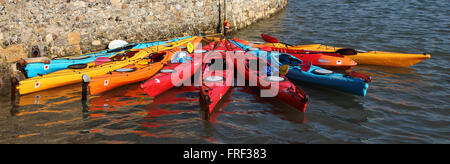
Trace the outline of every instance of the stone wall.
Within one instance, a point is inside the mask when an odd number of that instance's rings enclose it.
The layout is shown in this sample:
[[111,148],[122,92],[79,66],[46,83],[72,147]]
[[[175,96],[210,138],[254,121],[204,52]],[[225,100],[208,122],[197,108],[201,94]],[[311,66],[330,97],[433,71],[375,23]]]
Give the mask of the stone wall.
[[220,19],[225,15],[231,24],[233,30],[245,27],[261,19],[269,17],[287,5],[287,0],[225,0],[226,6],[223,0],[0,0],[0,73],[1,77],[0,82],[0,89],[8,82],[9,76],[18,74],[12,65],[20,58],[31,57],[33,52],[38,51],[41,56],[56,57],[82,54],[106,48],[107,44],[113,40],[119,39],[131,42],[138,42],[158,40],[201,33],[215,33],[222,23]]

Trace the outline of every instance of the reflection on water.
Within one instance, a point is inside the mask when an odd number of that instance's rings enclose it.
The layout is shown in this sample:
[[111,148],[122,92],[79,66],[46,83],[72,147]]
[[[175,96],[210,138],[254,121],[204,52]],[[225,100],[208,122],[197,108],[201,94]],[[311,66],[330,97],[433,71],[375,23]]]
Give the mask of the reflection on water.
[[125,111],[136,106],[141,105],[145,105],[153,101],[147,95],[143,90],[139,88],[139,85],[129,85],[116,90],[111,91],[98,95],[92,96],[89,100],[89,107],[88,111],[91,113],[89,117],[93,118],[98,117],[102,117],[109,113],[119,113],[125,110]]
[[[78,143],[159,143],[163,140],[169,140],[173,143],[184,143],[189,140],[195,143],[225,143],[233,141],[221,137],[216,128],[232,127],[232,131],[248,131],[252,133],[257,129],[242,127],[224,120],[221,117],[246,117],[254,115],[274,115],[293,123],[305,123],[304,114],[294,109],[287,109],[287,105],[279,104],[274,100],[257,98],[257,91],[246,88],[236,88],[231,90],[218,105],[216,110],[205,121],[205,113],[201,110],[198,97],[200,93],[193,87],[187,87],[175,88],[153,99],[149,98],[136,84],[126,86],[98,95],[90,96],[87,102],[81,102],[81,85],[76,85],[44,91],[19,97],[18,102],[14,108],[15,112],[3,120],[16,120],[16,125],[29,130],[23,131],[16,131],[14,125],[4,124],[14,138],[10,139],[2,139],[0,142],[43,143],[63,143],[72,142],[64,139],[77,136],[83,138],[73,142]],[[279,142],[294,142],[275,137],[270,137]],[[62,140],[46,140],[54,137]],[[46,133],[41,133],[45,129],[51,129]],[[258,143],[258,139],[249,143]],[[64,130],[68,125],[70,130]]]
[[[63,87],[57,88],[43,92],[32,93],[27,95],[20,96],[18,105],[20,106],[35,105],[44,105],[47,107],[56,106],[58,105],[67,103],[78,100],[81,96],[81,85],[75,84],[76,85],[71,85]],[[60,101],[57,100],[60,99]]]
[[[241,102],[245,102],[247,101],[251,103],[260,104],[266,104],[270,106],[270,110],[264,111],[262,112],[266,112],[280,117],[280,119],[295,123],[299,123],[301,124],[306,123],[306,114],[299,111],[293,108],[286,104],[280,103],[279,104],[280,101],[275,98],[263,98],[256,96],[252,96],[255,95],[260,95],[259,91],[261,91],[259,89],[252,87],[254,88],[240,87],[242,88],[238,88],[238,91],[249,95],[254,99],[240,100]],[[250,111],[247,113],[254,113],[257,111]]]

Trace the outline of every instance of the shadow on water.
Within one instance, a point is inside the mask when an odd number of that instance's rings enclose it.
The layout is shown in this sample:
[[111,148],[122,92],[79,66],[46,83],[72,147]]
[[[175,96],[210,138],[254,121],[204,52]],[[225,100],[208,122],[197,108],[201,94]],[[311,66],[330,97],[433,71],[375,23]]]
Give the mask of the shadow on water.
[[306,123],[306,114],[302,112],[297,109],[295,109],[286,104],[282,103],[276,98],[263,98],[259,96],[260,94],[260,89],[253,87],[241,87],[236,90],[240,92],[248,94],[253,95],[254,100],[250,100],[251,103],[255,103],[269,105],[269,110],[263,112],[266,112],[277,116],[281,119],[294,123],[297,123],[302,124]]

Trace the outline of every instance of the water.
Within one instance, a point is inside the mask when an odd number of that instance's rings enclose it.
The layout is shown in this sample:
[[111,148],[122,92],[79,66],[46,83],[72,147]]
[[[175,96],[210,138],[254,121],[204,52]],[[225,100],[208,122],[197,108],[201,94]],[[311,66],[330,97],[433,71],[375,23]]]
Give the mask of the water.
[[126,86],[98,96],[90,97],[88,103],[83,105],[80,101],[81,87],[76,85],[23,96],[17,102],[17,106],[12,108],[7,97],[0,98],[0,143],[238,143],[428,143],[450,143],[449,92],[449,56],[447,52],[450,48],[450,4],[444,0],[429,1],[421,0],[400,0],[395,2],[378,0],[371,1],[355,0],[334,1],[330,0],[302,0],[289,2],[287,9],[271,18],[232,34],[233,36],[248,40],[261,41],[259,33],[267,33],[292,44],[302,44],[319,43],[334,46],[362,49],[411,53],[427,52],[432,54],[432,58],[409,68],[399,68],[375,66],[357,66],[355,70],[372,75],[373,81],[366,97],[360,97],[319,87],[299,85],[311,98],[306,114],[301,113],[273,99],[258,98],[257,90],[246,88],[235,88],[226,96],[217,113],[213,115],[211,121],[203,120],[198,101],[198,91],[191,88],[182,88],[174,89],[155,99],[150,99],[135,85]]

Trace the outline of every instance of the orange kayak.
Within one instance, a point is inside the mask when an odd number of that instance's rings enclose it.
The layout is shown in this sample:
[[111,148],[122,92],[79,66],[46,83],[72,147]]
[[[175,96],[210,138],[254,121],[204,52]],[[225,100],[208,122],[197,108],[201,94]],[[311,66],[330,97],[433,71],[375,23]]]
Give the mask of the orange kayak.
[[[93,77],[89,83],[88,88],[91,95],[102,93],[124,85],[140,82],[148,79],[157,73],[163,68],[165,64],[169,63],[173,56],[178,52],[183,49],[179,47],[151,54],[148,58],[141,60],[135,64],[132,64],[120,69],[117,69],[108,73],[104,75]],[[202,37],[199,37],[192,41],[193,43],[198,44],[202,39]],[[179,46],[185,46],[189,43],[184,44]]]

